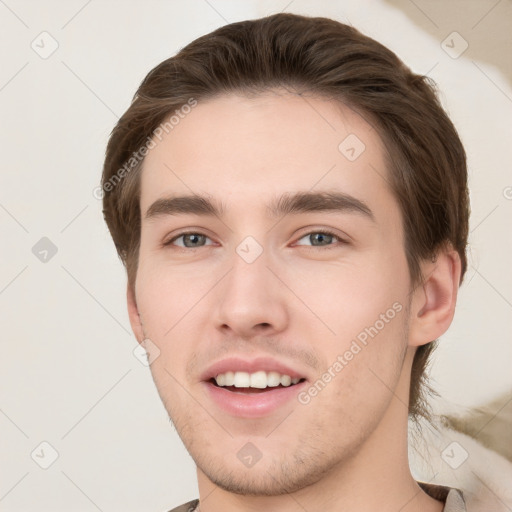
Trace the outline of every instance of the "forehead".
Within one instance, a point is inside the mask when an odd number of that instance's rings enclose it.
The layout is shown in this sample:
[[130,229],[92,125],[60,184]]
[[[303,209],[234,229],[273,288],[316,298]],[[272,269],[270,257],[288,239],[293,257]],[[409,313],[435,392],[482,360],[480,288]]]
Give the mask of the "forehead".
[[231,94],[200,102],[176,124],[159,138],[154,138],[155,145],[144,160],[141,185],[141,212],[145,212],[154,201],[162,197],[188,194],[204,194],[221,200],[223,204],[264,210],[267,199],[292,191],[334,190],[358,197],[367,202],[394,202],[388,183],[384,147],[378,134],[369,121],[349,107],[334,101],[286,93],[267,92],[252,98]]

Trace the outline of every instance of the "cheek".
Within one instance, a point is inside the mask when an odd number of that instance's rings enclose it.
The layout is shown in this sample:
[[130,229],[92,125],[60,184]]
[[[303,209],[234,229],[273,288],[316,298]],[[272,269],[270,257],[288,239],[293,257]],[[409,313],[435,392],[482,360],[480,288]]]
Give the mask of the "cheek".
[[155,359],[150,368],[158,389],[175,389],[176,382],[171,375],[182,383],[184,377],[183,372],[188,357],[187,348],[190,344],[184,338],[184,327],[194,314],[194,308],[203,293],[186,281],[183,275],[178,273],[165,271],[160,267],[153,265],[141,265],[138,270],[136,285],[137,303],[145,337],[150,339],[159,351],[159,357]]
[[[369,258],[360,264],[331,266],[325,266],[320,273],[318,269],[304,270],[297,295],[306,297],[308,306],[317,316],[308,327],[311,339],[315,340],[315,347],[326,365],[318,376],[321,381],[320,388],[328,381],[325,387],[329,389],[323,398],[339,413],[355,420],[358,415],[366,415],[365,410],[375,411],[390,399],[389,388],[393,389],[400,373],[403,356],[407,343],[407,317],[406,304],[408,289],[408,277],[406,266],[392,265],[375,264]],[[332,414],[330,410],[329,406],[324,414]]]
[[142,321],[149,334],[159,340],[164,340],[170,337],[180,328],[181,324],[188,322],[193,317],[202,298],[210,290],[215,282],[212,272],[208,273],[198,267],[193,268],[176,265],[171,266],[156,260],[148,260],[139,266],[136,285],[137,302]]
[[186,381],[185,369],[189,360],[192,355],[187,349],[190,345],[184,337],[186,333],[184,329],[186,322],[193,313],[193,304],[197,301],[197,297],[191,297],[190,289],[184,288],[183,283],[177,283],[175,278],[167,272],[163,272],[156,266],[139,267],[136,284],[138,307],[145,335],[157,347],[158,355],[149,366],[155,384],[161,399],[171,418],[177,418],[186,415],[188,396],[184,389]]
[[373,323],[365,320],[365,314],[360,313],[358,318],[349,315],[354,309],[343,312],[344,321],[340,319],[336,325],[337,335],[327,343],[327,337],[320,340],[322,355],[326,365],[316,377],[316,379],[300,398],[302,404],[309,402],[312,406],[311,412],[325,424],[330,422],[339,424],[347,438],[362,436],[364,432],[373,430],[392,399],[401,373],[404,351],[406,347],[405,338],[404,311],[391,310],[386,318],[388,323],[380,319]]
[[399,311],[404,309],[408,288],[408,278],[406,266],[376,264],[369,259],[355,263],[312,265],[302,265],[299,279],[295,281],[294,290],[298,296],[303,298],[307,306],[324,325],[318,322],[318,327],[332,338],[338,338],[340,342],[351,340],[366,329],[376,324],[379,331],[392,331],[391,327],[396,327],[394,319]]

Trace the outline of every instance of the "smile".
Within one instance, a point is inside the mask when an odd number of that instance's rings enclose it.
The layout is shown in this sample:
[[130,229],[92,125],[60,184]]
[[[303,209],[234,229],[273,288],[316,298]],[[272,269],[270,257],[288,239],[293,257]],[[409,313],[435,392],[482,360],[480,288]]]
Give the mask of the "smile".
[[222,413],[238,418],[260,418],[269,417],[292,404],[298,404],[298,395],[307,384],[306,379],[296,377],[292,379],[289,375],[272,372],[258,371],[253,373],[243,372],[227,372],[217,375],[216,377],[202,383],[207,397]]

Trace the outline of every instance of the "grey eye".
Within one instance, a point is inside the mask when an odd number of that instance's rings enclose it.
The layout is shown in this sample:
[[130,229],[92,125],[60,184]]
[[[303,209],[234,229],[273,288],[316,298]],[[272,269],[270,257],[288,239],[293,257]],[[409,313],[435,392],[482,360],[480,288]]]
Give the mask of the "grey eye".
[[[317,247],[323,247],[331,245],[335,241],[342,241],[335,234],[319,231],[317,232],[312,232],[305,235],[298,240],[297,245],[309,245]],[[300,243],[301,240],[306,240],[310,243]]]
[[206,245],[212,245],[205,242],[210,239],[205,235],[198,233],[183,233],[170,241],[167,245],[175,245],[186,248],[191,248],[202,247]]

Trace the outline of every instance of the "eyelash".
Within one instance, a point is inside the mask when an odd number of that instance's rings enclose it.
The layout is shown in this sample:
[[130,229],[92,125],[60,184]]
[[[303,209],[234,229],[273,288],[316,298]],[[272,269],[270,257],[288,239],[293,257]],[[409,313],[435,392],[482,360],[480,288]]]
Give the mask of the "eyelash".
[[[307,232],[301,235],[297,240],[298,241],[302,239],[307,236],[314,234],[320,234],[324,235],[331,236],[335,239],[342,244],[347,244],[348,242],[335,233],[326,229],[320,229]],[[206,238],[210,238],[203,233],[194,231],[189,231],[178,234],[171,239],[167,241],[162,244],[164,247],[173,246],[173,243],[180,238],[187,235],[194,235],[205,236]],[[312,245],[308,246],[302,245],[298,245],[301,247],[308,247],[315,248],[323,250],[332,249],[338,246],[335,244],[330,244],[326,246],[314,246]],[[208,246],[188,247],[174,246],[178,250],[185,251],[189,251],[203,248]]]

